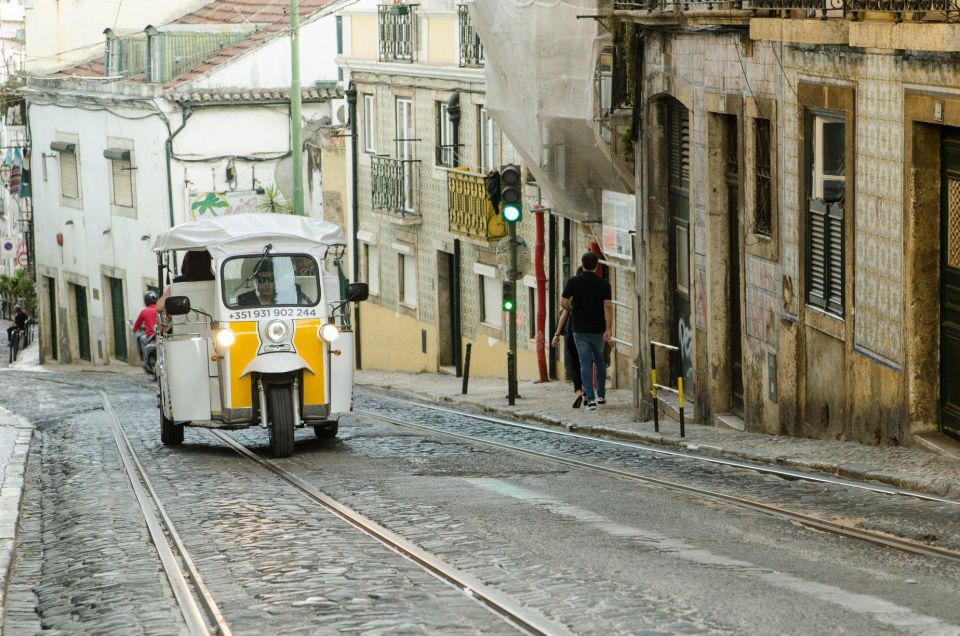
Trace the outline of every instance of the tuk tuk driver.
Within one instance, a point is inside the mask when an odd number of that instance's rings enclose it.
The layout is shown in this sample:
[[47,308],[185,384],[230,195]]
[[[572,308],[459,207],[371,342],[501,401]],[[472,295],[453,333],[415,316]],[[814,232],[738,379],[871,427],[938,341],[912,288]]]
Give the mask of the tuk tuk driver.
[[267,260],[262,263],[255,277],[256,289],[245,292],[241,294],[237,297],[237,304],[241,307],[246,307],[262,305],[271,305],[276,304],[276,289],[275,280],[272,262]]

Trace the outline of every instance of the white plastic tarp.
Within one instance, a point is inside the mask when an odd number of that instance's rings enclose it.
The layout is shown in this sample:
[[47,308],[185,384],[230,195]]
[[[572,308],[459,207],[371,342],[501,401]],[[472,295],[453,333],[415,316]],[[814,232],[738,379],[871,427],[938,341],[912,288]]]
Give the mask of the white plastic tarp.
[[603,190],[632,191],[632,185],[621,181],[608,156],[599,144],[594,117],[594,81],[596,65],[596,41],[603,36],[596,21],[585,16],[597,16],[610,3],[605,0],[476,0],[469,5],[472,21],[481,41],[496,42],[496,46],[485,47],[486,107],[516,148],[548,198],[557,214],[582,222],[599,222],[601,218],[601,194]]
[[181,224],[157,236],[152,247],[154,252],[174,250],[207,250],[216,258],[239,253],[257,253],[268,243],[272,243],[274,252],[280,251],[285,246],[299,246],[303,249],[345,244],[344,236],[340,227],[332,223],[301,216],[281,214],[233,214]]

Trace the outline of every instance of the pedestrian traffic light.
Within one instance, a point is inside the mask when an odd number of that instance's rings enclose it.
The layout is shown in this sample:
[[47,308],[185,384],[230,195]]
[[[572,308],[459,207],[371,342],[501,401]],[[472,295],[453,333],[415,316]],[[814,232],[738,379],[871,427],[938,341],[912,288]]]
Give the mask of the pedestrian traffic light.
[[508,223],[518,223],[522,217],[522,177],[520,167],[514,164],[508,164],[501,169],[500,176],[500,186],[501,214],[504,221]]
[[515,312],[516,308],[516,284],[512,281],[505,281],[503,284],[503,294],[502,305],[503,311],[511,313]]

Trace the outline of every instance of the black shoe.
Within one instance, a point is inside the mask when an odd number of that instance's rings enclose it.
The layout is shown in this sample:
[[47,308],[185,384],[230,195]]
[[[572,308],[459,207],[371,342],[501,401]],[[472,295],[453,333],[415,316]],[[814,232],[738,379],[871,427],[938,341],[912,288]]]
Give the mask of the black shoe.
[[573,404],[573,408],[575,409],[579,409],[580,408],[583,401],[583,397],[582,395],[578,395],[575,400]]
[[596,410],[597,408],[597,402],[593,401],[591,402],[587,402],[585,408],[585,410],[591,411],[592,410]]
[[597,397],[596,402],[598,405],[602,405],[606,403],[605,397],[599,396],[601,397]]

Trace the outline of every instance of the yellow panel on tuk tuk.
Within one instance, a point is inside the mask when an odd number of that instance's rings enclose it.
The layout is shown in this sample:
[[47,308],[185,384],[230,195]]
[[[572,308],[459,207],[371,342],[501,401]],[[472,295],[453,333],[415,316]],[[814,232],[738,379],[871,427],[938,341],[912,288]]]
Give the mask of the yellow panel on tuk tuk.
[[326,382],[324,364],[324,344],[318,336],[318,330],[322,323],[320,319],[297,320],[294,341],[294,345],[299,355],[307,362],[314,373],[303,371],[303,405],[321,405],[326,403]]
[[236,335],[236,340],[229,350],[230,404],[224,407],[236,409],[241,408],[252,408],[253,393],[250,376],[240,377],[244,370],[256,355],[260,345],[257,321],[231,322],[230,327]]

